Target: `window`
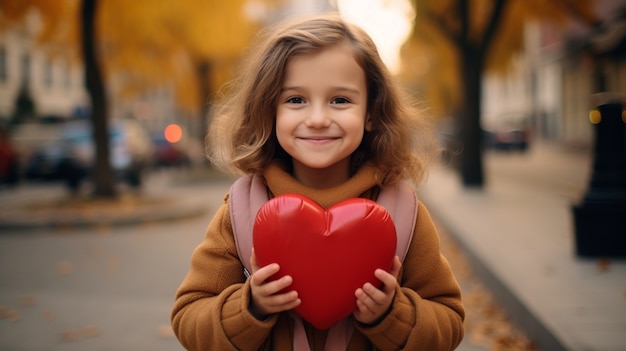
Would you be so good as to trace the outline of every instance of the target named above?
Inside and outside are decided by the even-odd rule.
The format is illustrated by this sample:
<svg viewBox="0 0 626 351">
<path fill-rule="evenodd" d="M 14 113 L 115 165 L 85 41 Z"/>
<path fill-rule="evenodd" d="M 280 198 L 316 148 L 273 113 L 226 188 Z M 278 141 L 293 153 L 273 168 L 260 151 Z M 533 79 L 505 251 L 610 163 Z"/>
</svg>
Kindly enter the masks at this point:
<svg viewBox="0 0 626 351">
<path fill-rule="evenodd" d="M 0 45 L 0 82 L 6 82 L 8 79 L 7 56 L 6 48 Z"/>
<path fill-rule="evenodd" d="M 24 86 L 28 86 L 30 83 L 30 57 L 28 54 L 24 54 L 22 57 L 21 67 L 22 71 L 21 70 L 22 78 L 22 82 Z"/>
<path fill-rule="evenodd" d="M 44 77 L 43 75 L 44 82 L 43 82 L 45 87 L 47 88 L 51 88 L 53 84 L 53 64 L 51 59 L 47 59 L 45 63 L 44 70 Z"/>
<path fill-rule="evenodd" d="M 69 62 L 67 60 L 63 60 L 61 66 L 61 76 L 63 87 L 66 90 L 70 90 L 71 86 L 71 71 Z"/>
</svg>

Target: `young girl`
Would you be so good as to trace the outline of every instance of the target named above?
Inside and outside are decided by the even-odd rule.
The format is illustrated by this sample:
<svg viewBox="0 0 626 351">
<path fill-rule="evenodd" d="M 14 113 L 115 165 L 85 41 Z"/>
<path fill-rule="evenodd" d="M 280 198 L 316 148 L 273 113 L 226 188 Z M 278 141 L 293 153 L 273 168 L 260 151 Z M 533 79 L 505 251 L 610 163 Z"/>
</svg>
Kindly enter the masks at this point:
<svg viewBox="0 0 626 351">
<path fill-rule="evenodd" d="M 210 160 L 244 174 L 262 175 L 270 197 L 288 193 L 302 193 L 326 208 L 345 199 L 359 197 L 375 200 L 381 186 L 408 179 L 417 185 L 423 179 L 428 164 L 434 157 L 434 137 L 424 120 L 399 91 L 381 60 L 371 39 L 363 30 L 332 15 L 322 15 L 283 24 L 265 32 L 234 85 L 230 87 L 228 98 L 216 117 L 207 138 Z M 296 347 L 294 333 L 297 326 L 290 311 L 301 304 L 297 291 L 288 289 L 293 280 L 290 276 L 269 280 L 281 268 L 274 263 L 259 268 L 253 251 L 250 258 L 239 258 L 234 240 L 228 202 L 224 203 L 208 227 L 205 239 L 193 253 L 190 270 L 177 292 L 172 314 L 172 326 L 182 345 L 189 350 L 325 350 L 329 330 L 318 330 L 304 321 L 308 347 Z M 346 350 L 453 350 L 462 340 L 464 314 L 459 287 L 445 258 L 440 254 L 437 231 L 424 205 L 419 202 L 414 233 L 404 263 L 396 257 L 390 271 L 376 270 L 375 275 L 384 285 L 379 289 L 368 283 L 354 292 L 357 306 L 351 317 L 351 331 Z M 251 277 L 243 275 L 242 259 L 249 259 L 252 264 Z"/>
</svg>

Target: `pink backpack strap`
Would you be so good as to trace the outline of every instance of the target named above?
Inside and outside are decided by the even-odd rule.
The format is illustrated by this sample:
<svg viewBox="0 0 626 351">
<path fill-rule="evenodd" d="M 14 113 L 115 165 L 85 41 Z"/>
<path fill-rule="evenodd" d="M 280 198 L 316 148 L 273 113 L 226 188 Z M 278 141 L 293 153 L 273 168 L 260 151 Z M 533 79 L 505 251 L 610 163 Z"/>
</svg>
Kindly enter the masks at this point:
<svg viewBox="0 0 626 351">
<path fill-rule="evenodd" d="M 229 203 L 229 208 L 232 226 L 238 253 L 240 260 L 244 266 L 244 274 L 249 275 L 251 271 L 250 257 L 252 248 L 252 236 L 255 217 L 259 210 L 269 198 L 266 186 L 261 176 L 253 175 L 239 177 L 230 188 Z M 382 187 L 377 200 L 390 214 L 396 227 L 397 242 L 396 255 L 403 261 L 408 251 L 415 227 L 417 215 L 418 201 L 413 189 L 407 182 L 400 182 L 396 184 Z M 336 325 L 330 328 L 325 347 L 325 351 L 345 350 L 347 346 L 353 330 L 350 317 L 341 321 Z M 293 348 L 297 351 L 310 351 L 301 318 L 294 313 L 290 313 L 295 324 Z"/>
<path fill-rule="evenodd" d="M 395 225 L 396 229 L 397 241 L 396 254 L 402 263 L 408 251 L 415 227 L 417 216 L 418 200 L 414 190 L 407 182 L 399 182 L 395 184 L 382 187 L 378 197 L 377 202 L 385 208 L 390 214 Z"/>
<path fill-rule="evenodd" d="M 229 203 L 229 208 L 232 226 L 239 257 L 245 269 L 244 273 L 248 276 L 252 270 L 251 268 L 250 259 L 253 243 L 252 238 L 253 228 L 256 215 L 259 210 L 268 200 L 268 192 L 262 177 L 256 175 L 239 177 L 230 188 Z"/>
<path fill-rule="evenodd" d="M 251 271 L 249 260 L 252 247 L 252 235 L 255 218 L 258 211 L 268 199 L 267 189 L 261 176 L 255 175 L 247 175 L 237 179 L 230 188 L 229 203 L 230 216 L 239 256 L 247 271 Z M 398 183 L 382 187 L 377 200 L 390 214 L 396 227 L 397 239 L 396 255 L 403 261 L 410 245 L 415 226 L 417 216 L 418 200 L 412 187 L 407 182 L 398 182 Z"/>
</svg>

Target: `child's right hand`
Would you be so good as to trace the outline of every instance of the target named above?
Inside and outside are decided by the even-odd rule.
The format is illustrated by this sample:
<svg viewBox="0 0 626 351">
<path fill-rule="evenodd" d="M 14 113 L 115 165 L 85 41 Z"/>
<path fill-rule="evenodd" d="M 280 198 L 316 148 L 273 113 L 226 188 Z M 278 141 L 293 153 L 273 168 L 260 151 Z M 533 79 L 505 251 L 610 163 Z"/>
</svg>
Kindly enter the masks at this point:
<svg viewBox="0 0 626 351">
<path fill-rule="evenodd" d="M 301 302 L 296 291 L 289 291 L 285 293 L 278 293 L 292 284 L 293 280 L 291 276 L 284 276 L 277 280 L 268 281 L 271 276 L 278 272 L 280 268 L 277 263 L 269 264 L 263 267 L 259 268 L 257 263 L 255 254 L 253 248 L 250 260 L 252 268 L 251 282 L 251 298 L 249 308 L 251 312 L 257 319 L 262 320 L 266 318 L 271 314 L 293 309 L 298 306 Z"/>
</svg>

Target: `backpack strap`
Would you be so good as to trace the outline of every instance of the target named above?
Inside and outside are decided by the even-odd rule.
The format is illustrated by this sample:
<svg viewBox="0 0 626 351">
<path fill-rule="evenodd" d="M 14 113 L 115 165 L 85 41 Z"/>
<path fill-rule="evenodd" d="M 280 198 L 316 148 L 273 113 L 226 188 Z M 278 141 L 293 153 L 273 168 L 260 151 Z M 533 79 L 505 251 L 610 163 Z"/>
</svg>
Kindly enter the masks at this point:
<svg viewBox="0 0 626 351">
<path fill-rule="evenodd" d="M 238 254 L 241 262 L 244 266 L 244 275 L 249 276 L 252 271 L 250 259 L 253 244 L 252 237 L 254 223 L 256 215 L 259 210 L 268 200 L 268 192 L 261 176 L 255 176 L 247 175 L 239 178 L 234 182 L 230 189 L 229 200 L 229 209 L 232 227 Z"/>
<path fill-rule="evenodd" d="M 406 182 L 399 182 L 396 184 L 382 187 L 377 199 L 377 202 L 385 208 L 390 214 L 396 228 L 397 241 L 396 254 L 402 263 L 407 254 L 414 231 L 417 217 L 417 212 L 418 204 L 417 197 L 412 187 Z"/>
<path fill-rule="evenodd" d="M 230 188 L 229 203 L 230 216 L 238 254 L 247 274 L 252 271 L 249 260 L 252 248 L 252 235 L 255 217 L 260 208 L 267 202 L 269 197 L 266 186 L 261 176 L 255 175 L 246 175 L 237 179 Z M 403 261 L 408 251 L 415 227 L 418 202 L 416 195 L 411 186 L 405 182 L 399 182 L 393 185 L 382 187 L 378 197 L 376 201 L 389 212 L 396 227 L 397 239 L 396 255 Z"/>
<path fill-rule="evenodd" d="M 262 177 L 257 175 L 246 175 L 237 179 L 230 188 L 229 207 L 232 227 L 239 258 L 244 266 L 244 274 L 249 277 L 251 270 L 250 256 L 253 244 L 253 228 L 256 215 L 260 209 L 269 199 L 268 191 Z M 400 182 L 396 184 L 382 187 L 377 200 L 390 214 L 395 225 L 397 238 L 396 254 L 403 262 L 408 251 L 415 227 L 417 215 L 418 201 L 412 187 L 407 182 Z M 326 351 L 345 350 L 351 337 L 353 329 L 349 319 L 345 319 L 330 328 L 325 347 Z M 294 320 L 295 325 L 294 334 L 294 351 L 309 350 L 308 342 L 301 319 L 294 313 L 290 313 Z"/>
</svg>

